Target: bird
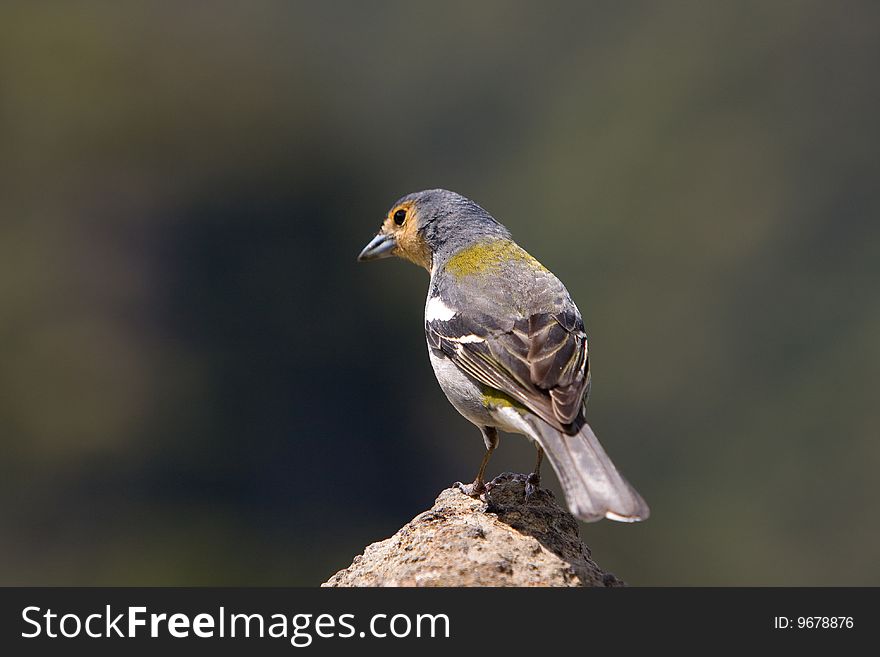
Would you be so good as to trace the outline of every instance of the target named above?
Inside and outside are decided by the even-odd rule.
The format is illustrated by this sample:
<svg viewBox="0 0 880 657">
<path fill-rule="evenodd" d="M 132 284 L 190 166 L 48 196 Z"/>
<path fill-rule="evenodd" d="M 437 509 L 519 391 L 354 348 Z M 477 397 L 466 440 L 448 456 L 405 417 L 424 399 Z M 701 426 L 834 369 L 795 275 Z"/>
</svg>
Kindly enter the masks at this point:
<svg viewBox="0 0 880 657">
<path fill-rule="evenodd" d="M 582 316 L 563 283 L 543 265 L 514 241 L 509 230 L 476 202 L 446 189 L 432 189 L 406 194 L 390 207 L 378 232 L 359 253 L 358 261 L 370 261 L 395 256 L 426 269 L 430 277 L 423 321 L 430 361 L 439 385 L 454 408 L 481 431 L 486 450 L 472 484 L 457 484 L 466 494 L 477 497 L 486 493 L 485 470 L 499 441 L 499 431 L 525 435 L 538 449 L 535 464 L 525 486 L 528 497 L 540 487 L 540 472 L 545 453 L 558 478 L 571 514 L 587 523 L 605 518 L 628 523 L 647 519 L 651 511 L 642 497 L 614 466 L 586 420 L 586 407 L 591 387 L 588 340 Z"/>
</svg>

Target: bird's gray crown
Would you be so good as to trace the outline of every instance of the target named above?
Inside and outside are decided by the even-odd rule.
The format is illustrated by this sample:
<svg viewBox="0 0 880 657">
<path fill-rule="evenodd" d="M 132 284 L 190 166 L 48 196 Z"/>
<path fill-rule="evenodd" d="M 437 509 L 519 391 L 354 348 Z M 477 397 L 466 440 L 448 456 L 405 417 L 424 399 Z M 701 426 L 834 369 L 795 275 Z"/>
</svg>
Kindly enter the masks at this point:
<svg viewBox="0 0 880 657">
<path fill-rule="evenodd" d="M 460 249 L 482 239 L 509 238 L 510 232 L 484 209 L 471 200 L 457 193 L 443 189 L 432 189 L 409 194 L 399 199 L 395 205 L 408 202 L 414 204 L 419 220 L 418 230 L 435 256 L 455 253 Z"/>
</svg>

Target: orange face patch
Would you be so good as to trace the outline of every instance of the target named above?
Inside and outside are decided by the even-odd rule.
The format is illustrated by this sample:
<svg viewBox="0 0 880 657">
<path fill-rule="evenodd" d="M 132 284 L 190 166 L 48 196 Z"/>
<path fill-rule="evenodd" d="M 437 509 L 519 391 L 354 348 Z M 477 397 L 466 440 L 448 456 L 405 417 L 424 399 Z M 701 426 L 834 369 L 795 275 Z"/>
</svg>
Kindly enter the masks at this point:
<svg viewBox="0 0 880 657">
<path fill-rule="evenodd" d="M 411 202 L 405 202 L 392 208 L 383 224 L 382 232 L 394 236 L 397 244 L 392 253 L 397 256 L 410 261 L 430 271 L 432 263 L 431 251 L 418 231 L 420 220 L 415 204 Z"/>
</svg>

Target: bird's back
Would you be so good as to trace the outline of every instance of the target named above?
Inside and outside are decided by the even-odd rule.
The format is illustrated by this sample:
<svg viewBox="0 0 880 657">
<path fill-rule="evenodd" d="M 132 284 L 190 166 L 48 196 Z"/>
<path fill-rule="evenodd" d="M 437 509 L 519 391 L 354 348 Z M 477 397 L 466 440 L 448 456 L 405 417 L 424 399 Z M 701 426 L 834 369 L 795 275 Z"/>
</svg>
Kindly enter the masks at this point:
<svg viewBox="0 0 880 657">
<path fill-rule="evenodd" d="M 590 380 L 586 337 L 581 316 L 561 281 L 524 250 L 509 239 L 497 239 L 490 241 L 478 241 L 454 253 L 435 265 L 426 308 L 425 325 L 429 346 L 448 357 L 463 371 L 481 383 L 512 397 L 565 433 L 576 433 L 584 423 L 584 404 L 589 392 Z"/>
<path fill-rule="evenodd" d="M 489 241 L 483 241 L 464 247 L 436 264 L 433 272 L 429 296 L 442 295 L 458 312 L 500 318 L 512 322 L 517 319 L 525 319 L 535 314 L 577 310 L 567 290 L 560 280 L 536 259 L 510 239 L 502 238 Z"/>
</svg>

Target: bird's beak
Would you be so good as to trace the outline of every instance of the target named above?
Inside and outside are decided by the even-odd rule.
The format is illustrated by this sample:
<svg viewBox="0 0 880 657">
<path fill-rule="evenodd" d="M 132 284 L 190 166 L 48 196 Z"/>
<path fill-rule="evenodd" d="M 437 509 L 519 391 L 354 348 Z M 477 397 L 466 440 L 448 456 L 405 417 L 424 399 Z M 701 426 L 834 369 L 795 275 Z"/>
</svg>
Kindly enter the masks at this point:
<svg viewBox="0 0 880 657">
<path fill-rule="evenodd" d="M 397 240 L 393 235 L 382 233 L 378 233 L 366 246 L 361 252 L 358 257 L 358 261 L 366 261 L 389 257 L 392 251 L 397 245 Z"/>
</svg>

